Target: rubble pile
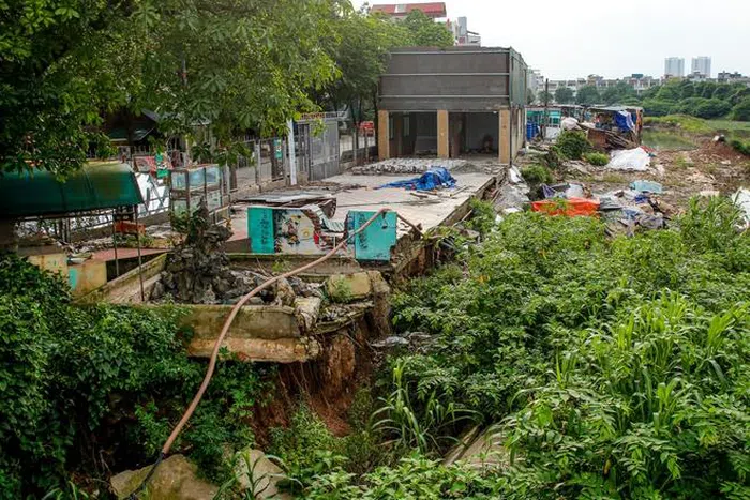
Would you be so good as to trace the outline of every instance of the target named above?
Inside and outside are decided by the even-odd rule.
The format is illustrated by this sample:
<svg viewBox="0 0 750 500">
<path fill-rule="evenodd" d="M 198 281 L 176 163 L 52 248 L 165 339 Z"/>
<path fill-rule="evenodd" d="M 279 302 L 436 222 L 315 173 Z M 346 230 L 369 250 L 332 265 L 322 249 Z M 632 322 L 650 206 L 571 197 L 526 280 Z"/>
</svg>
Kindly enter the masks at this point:
<svg viewBox="0 0 750 500">
<path fill-rule="evenodd" d="M 433 167 L 439 166 L 445 168 L 450 171 L 465 167 L 469 164 L 466 160 L 446 159 L 395 158 L 372 164 L 352 168 L 350 172 L 354 175 L 395 175 L 420 174 Z"/>
<path fill-rule="evenodd" d="M 244 295 L 268 280 L 271 276 L 265 273 L 248 270 L 230 270 L 230 260 L 222 248 L 231 235 L 231 231 L 227 227 L 209 224 L 207 210 L 203 205 L 192 220 L 185 241 L 169 254 L 161 280 L 154 285 L 150 297 L 152 301 L 158 301 L 168 298 L 180 303 L 200 304 L 235 303 Z M 293 306 L 297 297 L 309 298 L 314 297 L 322 298 L 323 294 L 318 284 L 309 284 L 296 277 L 280 279 L 271 287 L 260 291 L 257 296 L 250 299 L 248 303 L 252 305 L 271 304 L 289 306 Z"/>
<path fill-rule="evenodd" d="M 241 293 L 244 282 L 240 281 L 237 276 L 230 271 L 229 258 L 220 248 L 231 236 L 231 231 L 223 226 L 210 224 L 207 209 L 204 204 L 192 219 L 185 241 L 169 254 L 161 282 L 156 284 L 151 294 L 152 300 L 158 300 L 168 293 L 176 302 L 185 303 L 210 304 L 237 297 Z"/>
</svg>

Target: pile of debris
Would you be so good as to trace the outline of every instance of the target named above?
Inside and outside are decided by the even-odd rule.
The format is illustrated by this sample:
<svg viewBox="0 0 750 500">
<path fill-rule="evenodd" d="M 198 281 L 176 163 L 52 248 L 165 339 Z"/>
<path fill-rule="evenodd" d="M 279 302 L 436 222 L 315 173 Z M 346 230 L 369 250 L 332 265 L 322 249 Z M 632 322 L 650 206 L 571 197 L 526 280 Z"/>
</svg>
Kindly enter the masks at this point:
<svg viewBox="0 0 750 500">
<path fill-rule="evenodd" d="M 231 232 L 226 226 L 210 224 L 208 208 L 204 201 L 196 213 L 186 221 L 187 229 L 185 240 L 168 255 L 166 266 L 160 283 L 155 285 L 151 295 L 152 300 L 159 300 L 167 293 L 176 301 L 182 303 L 211 304 L 231 298 L 241 291 L 237 278 L 229 269 L 229 257 L 220 249 L 231 236 Z"/>
<path fill-rule="evenodd" d="M 646 180 L 636 180 L 630 184 L 628 189 L 593 196 L 585 184 L 574 182 L 552 185 L 541 184 L 541 190 L 544 199 L 531 204 L 532 211 L 544 212 L 553 215 L 598 215 L 611 224 L 610 228 L 624 227 L 630 235 L 639 227 L 647 229 L 660 229 L 666 227 L 667 223 L 676 212 L 675 208 L 662 200 L 663 188 L 660 183 Z"/>
<path fill-rule="evenodd" d="M 381 162 L 353 168 L 349 171 L 353 175 L 397 175 L 420 174 L 435 166 L 443 167 L 450 171 L 464 168 L 469 165 L 466 160 L 446 159 L 437 160 L 433 159 L 405 158 L 393 158 Z"/>
<path fill-rule="evenodd" d="M 159 301 L 169 297 L 176 302 L 196 304 L 236 303 L 239 298 L 269 279 L 270 275 L 260 272 L 246 270 L 236 271 L 230 269 L 230 260 L 222 248 L 232 233 L 226 226 L 210 224 L 207 207 L 203 204 L 187 224 L 187 234 L 184 241 L 169 254 L 161 280 L 154 285 L 150 297 L 152 301 Z M 258 304 L 294 305 L 296 297 L 323 297 L 319 285 L 305 283 L 299 278 L 278 280 L 275 286 L 264 290 L 250 300 L 248 304 Z"/>
</svg>

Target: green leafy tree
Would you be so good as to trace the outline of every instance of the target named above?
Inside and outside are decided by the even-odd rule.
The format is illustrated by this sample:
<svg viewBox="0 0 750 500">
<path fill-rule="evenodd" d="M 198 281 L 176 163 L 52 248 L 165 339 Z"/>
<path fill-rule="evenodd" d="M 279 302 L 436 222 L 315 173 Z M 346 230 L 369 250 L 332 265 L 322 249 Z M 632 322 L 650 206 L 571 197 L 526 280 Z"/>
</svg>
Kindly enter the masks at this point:
<svg viewBox="0 0 750 500">
<path fill-rule="evenodd" d="M 336 46 L 331 49 L 331 56 L 335 61 L 339 76 L 329 85 L 328 92 L 331 107 L 338 110 L 343 105 L 349 106 L 356 121 L 361 121 L 366 110 L 373 109 L 375 105 L 374 98 L 379 77 L 385 71 L 389 50 L 394 47 L 409 45 L 411 41 L 411 34 L 405 27 L 382 17 L 359 12 L 348 11 L 334 23 L 338 33 Z"/>
<path fill-rule="evenodd" d="M 0 1 L 0 60 L 2 65 L 0 87 L 0 171 L 34 167 L 46 169 L 62 175 L 78 167 L 85 161 L 89 143 L 98 141 L 98 134 L 92 126 L 100 123 L 100 111 L 122 103 L 133 89 L 131 75 L 133 46 L 128 45 L 126 27 L 130 8 L 127 4 L 80 0 L 56 2 L 45 0 Z"/>
<path fill-rule="evenodd" d="M 599 103 L 601 99 L 599 93 L 598 89 L 594 86 L 586 86 L 577 91 L 576 97 L 576 103 L 583 105 L 594 105 Z"/>
<path fill-rule="evenodd" d="M 560 104 L 572 104 L 575 100 L 573 91 L 567 87 L 560 87 L 555 90 L 554 96 L 554 101 Z"/>
<path fill-rule="evenodd" d="M 725 117 L 733 109 L 730 103 L 716 99 L 707 99 L 699 105 L 694 111 L 694 116 L 705 119 L 715 119 Z"/>
<path fill-rule="evenodd" d="M 673 113 L 675 108 L 675 104 L 670 102 L 657 100 L 658 99 L 647 99 L 643 101 L 644 112 L 647 116 L 656 117 L 660 117 L 667 116 Z"/>
<path fill-rule="evenodd" d="M 152 109 L 164 117 L 159 127 L 171 133 L 189 133 L 196 124 L 206 124 L 214 136 L 223 142 L 245 129 L 253 129 L 264 135 L 271 135 L 284 130 L 286 120 L 295 117 L 299 112 L 316 108 L 307 91 L 324 88 L 336 75 L 336 67 L 328 52 L 320 47 L 335 46 L 337 33 L 332 24 L 341 11 L 334 0 L 281 0 L 273 3 L 232 0 L 218 3 L 206 0 L 167 0 L 140 3 L 132 24 L 145 53 L 140 68 L 140 88 L 130 105 L 135 109 Z"/>
<path fill-rule="evenodd" d="M 601 99 L 606 105 L 624 104 L 628 101 L 637 100 L 637 96 L 635 90 L 625 82 L 619 81 L 616 86 L 606 88 L 601 94 Z"/>
<path fill-rule="evenodd" d="M 402 22 L 411 35 L 411 41 L 415 46 L 428 47 L 435 47 L 446 48 L 454 45 L 454 39 L 452 34 L 444 24 L 436 22 L 427 16 L 421 10 L 412 10 Z"/>
<path fill-rule="evenodd" d="M 732 119 L 740 121 L 750 121 L 750 96 L 741 101 L 736 105 L 732 109 Z"/>
<path fill-rule="evenodd" d="M 556 101 L 555 100 L 555 96 L 551 93 L 543 90 L 539 92 L 538 99 L 540 103 L 544 104 L 545 102 L 549 104 L 551 104 Z"/>
</svg>

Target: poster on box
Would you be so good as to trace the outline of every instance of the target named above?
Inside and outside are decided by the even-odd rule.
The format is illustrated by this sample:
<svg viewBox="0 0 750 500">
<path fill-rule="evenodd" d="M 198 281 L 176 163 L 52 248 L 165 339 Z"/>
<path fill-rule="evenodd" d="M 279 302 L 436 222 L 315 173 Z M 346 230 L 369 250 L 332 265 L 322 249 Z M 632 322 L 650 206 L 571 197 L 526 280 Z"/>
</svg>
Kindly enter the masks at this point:
<svg viewBox="0 0 750 500">
<path fill-rule="evenodd" d="M 325 244 L 320 237 L 320 232 L 313 221 L 301 210 L 274 210 L 274 231 L 275 249 L 276 253 L 311 255 L 322 253 L 326 250 Z"/>
</svg>

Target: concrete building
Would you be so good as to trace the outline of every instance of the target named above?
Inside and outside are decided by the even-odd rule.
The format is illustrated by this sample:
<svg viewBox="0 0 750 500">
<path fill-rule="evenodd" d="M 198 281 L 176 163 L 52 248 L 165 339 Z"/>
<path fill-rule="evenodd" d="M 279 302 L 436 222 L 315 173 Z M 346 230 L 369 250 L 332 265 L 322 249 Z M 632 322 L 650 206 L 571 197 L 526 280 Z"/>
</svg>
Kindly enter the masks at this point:
<svg viewBox="0 0 750 500">
<path fill-rule="evenodd" d="M 741 74 L 737 72 L 732 73 L 724 71 L 719 73 L 717 79 L 718 83 L 731 84 L 735 84 L 740 83 L 745 85 L 750 86 L 750 77 Z"/>
<path fill-rule="evenodd" d="M 544 90 L 545 86 L 545 79 L 539 70 L 528 70 L 528 80 L 527 84 L 528 88 L 537 100 L 540 92 Z"/>
<path fill-rule="evenodd" d="M 408 3 L 386 4 L 375 4 L 371 6 L 371 12 L 383 14 L 394 19 L 403 19 L 411 12 L 415 10 L 420 10 L 428 17 L 435 19 L 443 18 L 447 17 L 447 8 L 445 2 L 429 2 L 425 3 Z"/>
<path fill-rule="evenodd" d="M 692 63 L 691 74 L 696 75 L 700 75 L 706 78 L 710 78 L 711 74 L 711 57 L 698 57 L 692 59 Z"/>
<path fill-rule="evenodd" d="M 681 78 L 685 76 L 685 58 L 670 57 L 665 59 L 664 77 L 676 77 Z"/>
<path fill-rule="evenodd" d="M 525 136 L 525 104 L 528 75 L 528 69 L 520 53 L 511 48 L 452 47 L 448 49 L 406 48 L 392 51 L 386 72 L 380 78 L 378 102 L 378 153 L 381 160 L 393 157 L 423 156 L 454 157 L 477 153 L 497 155 L 501 163 L 507 163 L 523 145 Z"/>
<path fill-rule="evenodd" d="M 468 30 L 467 17 L 460 17 L 455 20 L 448 20 L 446 23 L 446 27 L 453 33 L 456 46 L 481 46 L 481 36 L 477 33 Z"/>
</svg>

